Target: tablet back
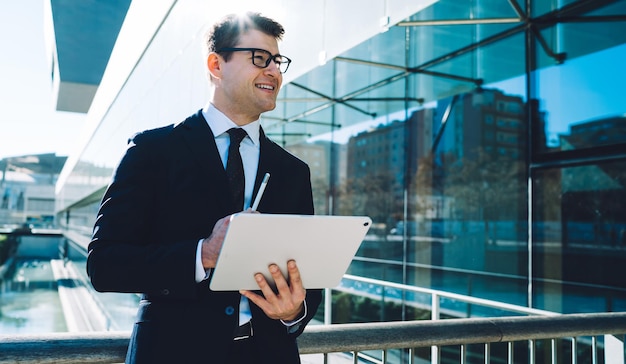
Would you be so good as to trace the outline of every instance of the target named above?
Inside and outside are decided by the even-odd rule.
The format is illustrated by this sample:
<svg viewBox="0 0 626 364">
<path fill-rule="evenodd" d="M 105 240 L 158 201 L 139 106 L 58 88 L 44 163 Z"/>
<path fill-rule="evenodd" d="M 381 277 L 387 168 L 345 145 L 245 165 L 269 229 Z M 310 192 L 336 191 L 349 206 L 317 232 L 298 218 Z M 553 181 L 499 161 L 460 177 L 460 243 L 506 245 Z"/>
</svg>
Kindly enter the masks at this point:
<svg viewBox="0 0 626 364">
<path fill-rule="evenodd" d="M 332 288 L 338 285 L 350 264 L 371 224 L 371 218 L 363 216 L 292 215 L 240 213 L 232 216 L 228 230 L 215 268 L 211 278 L 210 289 L 216 291 L 227 291 L 244 289 L 251 290 L 259 289 L 254 279 L 254 273 L 261 272 L 272 283 L 268 270 L 270 263 L 276 263 L 286 277 L 286 263 L 292 259 L 296 261 L 305 288 Z"/>
</svg>

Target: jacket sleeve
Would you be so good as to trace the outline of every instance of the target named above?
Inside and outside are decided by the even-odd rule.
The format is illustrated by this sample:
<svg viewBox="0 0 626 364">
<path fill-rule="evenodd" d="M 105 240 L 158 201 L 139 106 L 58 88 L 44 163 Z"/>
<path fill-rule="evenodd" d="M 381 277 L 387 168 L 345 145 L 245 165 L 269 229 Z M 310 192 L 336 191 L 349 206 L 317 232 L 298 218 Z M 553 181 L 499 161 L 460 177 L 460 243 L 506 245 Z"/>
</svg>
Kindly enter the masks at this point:
<svg viewBox="0 0 626 364">
<path fill-rule="evenodd" d="M 144 293 L 174 297 L 188 297 L 195 295 L 195 258 L 197 239 L 182 239 L 178 241 L 159 241 L 159 237 L 154 235 L 154 229 L 159 200 L 158 181 L 162 177 L 159 173 L 163 163 L 158 156 L 159 132 L 138 134 L 129 141 L 128 147 L 116 170 L 103 198 L 97 217 L 91 242 L 88 248 L 87 271 L 94 287 L 97 291 L 131 292 Z M 167 130 L 161 130 L 160 134 L 165 134 Z"/>
</svg>

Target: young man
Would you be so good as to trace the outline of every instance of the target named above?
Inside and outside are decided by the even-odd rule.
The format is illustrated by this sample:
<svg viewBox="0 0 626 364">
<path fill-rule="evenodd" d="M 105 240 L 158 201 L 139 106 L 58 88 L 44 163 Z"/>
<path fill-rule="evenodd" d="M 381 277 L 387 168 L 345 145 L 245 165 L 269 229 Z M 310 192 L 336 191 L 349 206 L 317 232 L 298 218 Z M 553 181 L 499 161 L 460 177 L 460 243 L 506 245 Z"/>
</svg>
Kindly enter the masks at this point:
<svg viewBox="0 0 626 364">
<path fill-rule="evenodd" d="M 142 132 L 133 137 L 103 198 L 89 249 L 87 269 L 93 285 L 98 291 L 135 292 L 143 294 L 126 359 L 128 363 L 299 363 L 299 355 L 295 339 L 312 318 L 321 300 L 321 290 L 305 290 L 296 262 L 289 262 L 287 280 L 275 265 L 268 267 L 269 273 L 276 282 L 277 292 L 272 291 L 262 274 L 255 276 L 261 292 L 214 292 L 209 289 L 211 271 L 215 266 L 231 214 L 245 210 L 257 193 L 263 175 L 269 171 L 271 177 L 257 210 L 263 213 L 314 214 L 309 166 L 266 138 L 259 122 L 260 114 L 275 108 L 277 95 L 290 60 L 279 54 L 278 43 L 284 32 L 283 26 L 255 12 L 243 16 L 228 16 L 212 28 L 207 35 L 207 66 L 214 93 L 209 105 L 179 124 Z M 245 130 L 239 149 L 244 172 L 243 203 L 231 193 L 236 183 L 229 180 L 226 170 L 234 151 L 229 149 L 232 127 Z M 244 316 L 247 310 L 239 308 L 241 302 L 249 305 L 251 320 Z"/>
</svg>

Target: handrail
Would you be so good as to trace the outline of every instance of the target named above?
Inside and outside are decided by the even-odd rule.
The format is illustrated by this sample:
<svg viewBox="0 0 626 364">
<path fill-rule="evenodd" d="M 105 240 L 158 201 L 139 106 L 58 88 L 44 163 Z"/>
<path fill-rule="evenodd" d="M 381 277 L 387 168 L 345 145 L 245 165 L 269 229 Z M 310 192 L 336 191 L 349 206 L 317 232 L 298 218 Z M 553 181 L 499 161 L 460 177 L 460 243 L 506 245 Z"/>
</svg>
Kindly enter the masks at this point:
<svg viewBox="0 0 626 364">
<path fill-rule="evenodd" d="M 547 317 L 532 316 L 528 317 L 515 317 L 481 318 L 392 322 L 309 326 L 298 340 L 301 354 L 392 349 L 475 344 L 547 339 L 557 338 L 626 333 L 626 313 L 595 313 L 593 314 L 571 314 Z"/>
<path fill-rule="evenodd" d="M 626 333 L 626 313 L 593 313 L 591 314 L 569 314 L 546 317 L 536 316 L 438 320 L 330 325 L 316 325 L 307 327 L 298 340 L 301 354 L 305 354 L 426 347 L 521 341 L 586 336 L 594 336 Z M 58 333 L 31 335 L 0 335 L 0 364 L 19 362 L 24 364 L 35 363 L 110 363 L 123 362 L 130 332 L 98 332 L 96 333 Z"/>
<path fill-rule="evenodd" d="M 558 313 L 511 304 L 492 300 L 485 299 L 444 291 L 408 285 L 386 281 L 345 274 L 342 278 L 349 280 L 403 290 L 413 292 L 427 294 L 433 297 L 440 297 L 452 299 L 464 303 L 480 305 L 486 307 L 494 308 L 520 314 L 547 316 L 559 315 Z"/>
</svg>

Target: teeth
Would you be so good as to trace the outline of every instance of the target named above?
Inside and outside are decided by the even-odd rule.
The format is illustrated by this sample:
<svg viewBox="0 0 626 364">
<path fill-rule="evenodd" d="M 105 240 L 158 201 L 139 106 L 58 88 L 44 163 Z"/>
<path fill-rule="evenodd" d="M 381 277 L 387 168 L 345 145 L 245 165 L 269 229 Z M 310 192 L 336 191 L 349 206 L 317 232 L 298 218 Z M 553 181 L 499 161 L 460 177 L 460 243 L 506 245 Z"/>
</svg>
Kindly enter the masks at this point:
<svg viewBox="0 0 626 364">
<path fill-rule="evenodd" d="M 259 84 L 256 85 L 256 86 L 263 89 L 274 90 L 274 87 L 269 85 Z"/>
</svg>

